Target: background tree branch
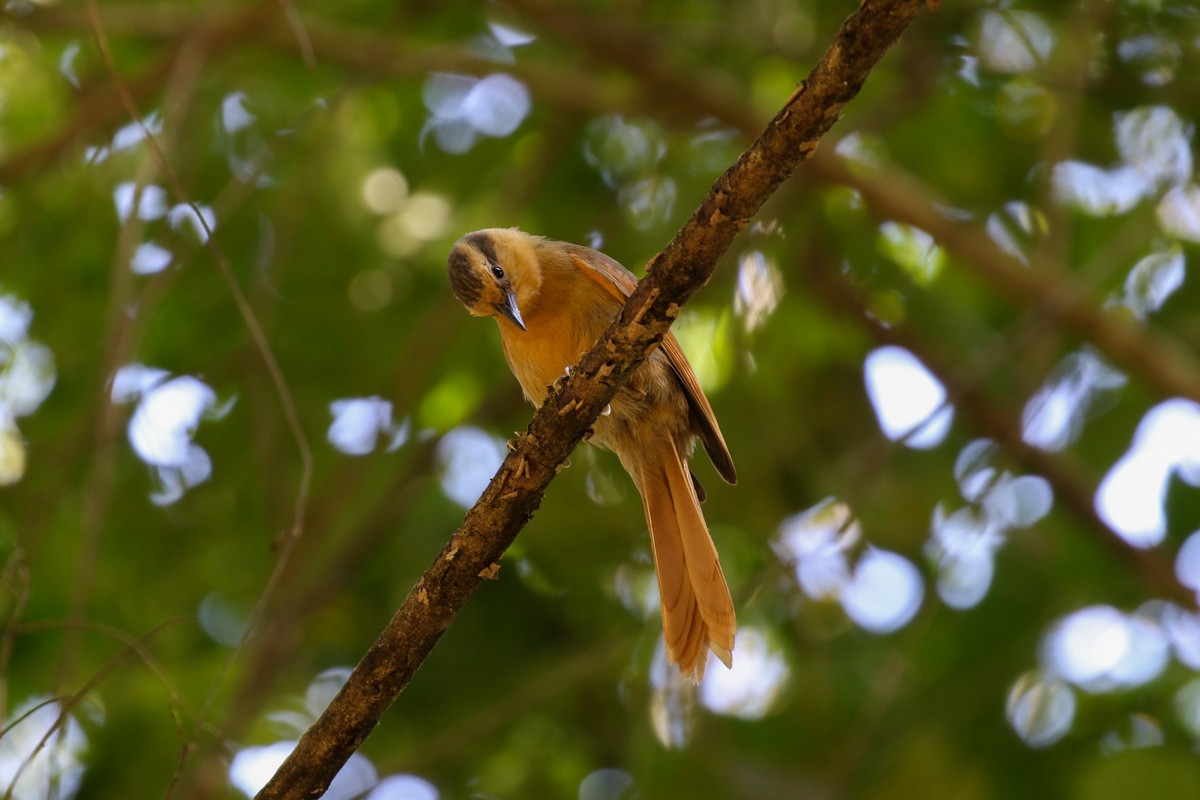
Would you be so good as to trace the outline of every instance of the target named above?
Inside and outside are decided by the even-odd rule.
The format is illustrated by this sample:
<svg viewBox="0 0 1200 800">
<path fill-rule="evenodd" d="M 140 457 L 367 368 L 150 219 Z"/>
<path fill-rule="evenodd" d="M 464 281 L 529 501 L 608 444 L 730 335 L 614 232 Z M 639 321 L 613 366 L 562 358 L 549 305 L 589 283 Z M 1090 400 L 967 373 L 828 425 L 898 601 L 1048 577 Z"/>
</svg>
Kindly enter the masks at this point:
<svg viewBox="0 0 1200 800">
<path fill-rule="evenodd" d="M 876 0 L 867 2 L 845 22 L 815 68 L 753 144 L 717 182 L 696 211 L 665 249 L 651 261 L 648 273 L 608 331 L 548 402 L 539 408 L 526 431 L 510 444 L 510 453 L 490 484 L 328 707 L 257 797 L 263 800 L 312 797 L 324 792 L 343 764 L 368 735 L 476 589 L 495 575 L 502 555 L 537 508 L 547 485 L 591 424 L 642 359 L 659 342 L 691 294 L 708 280 L 721 256 L 770 195 L 814 150 L 878 62 L 925 4 L 919 0 Z"/>
<path fill-rule="evenodd" d="M 855 170 L 836 159 L 823 157 L 818 160 L 821 174 L 834 182 L 854 187 L 880 217 L 909 223 L 933 235 L 939 243 L 951 250 L 980 280 L 1030 309 L 1042 312 L 1109 356 L 1120 366 L 1141 377 L 1164 397 L 1181 396 L 1200 402 L 1200 364 L 1189 349 L 1151 327 L 1098 307 L 1095 299 L 1066 275 L 1058 264 L 1036 254 L 1028 267 L 1000 248 L 991 238 L 982 234 L 978 225 L 952 221 L 939 208 L 938 198 L 899 169 L 882 169 L 868 178 L 855 174 Z"/>
<path fill-rule="evenodd" d="M 1160 552 L 1134 546 L 1104 521 L 1097 511 L 1094 500 L 1097 490 L 1067 455 L 1052 453 L 1029 444 L 1022 439 L 1019 406 L 990 395 L 980 381 L 965 377 L 952 360 L 931 343 L 914 334 L 901 324 L 884 325 L 872 315 L 851 284 L 830 265 L 817 263 L 809 270 L 807 285 L 830 307 L 866 331 L 880 344 L 898 345 L 913 353 L 948 389 L 948 403 L 961 410 L 976 431 L 999 444 L 1014 462 L 1049 481 L 1057 497 L 1093 537 L 1121 563 L 1140 575 L 1148 588 L 1186 607 L 1196 607 L 1197 598 L 1194 592 L 1181 583 L 1169 560 Z"/>
</svg>

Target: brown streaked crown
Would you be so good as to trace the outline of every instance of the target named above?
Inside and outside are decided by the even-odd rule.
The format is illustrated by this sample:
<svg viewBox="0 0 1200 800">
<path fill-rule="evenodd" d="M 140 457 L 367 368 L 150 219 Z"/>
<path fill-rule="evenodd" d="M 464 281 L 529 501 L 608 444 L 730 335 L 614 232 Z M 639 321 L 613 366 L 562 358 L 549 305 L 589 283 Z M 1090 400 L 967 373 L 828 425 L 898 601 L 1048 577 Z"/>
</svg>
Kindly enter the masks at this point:
<svg viewBox="0 0 1200 800">
<path fill-rule="evenodd" d="M 499 260 L 493 239 L 488 231 L 477 231 L 463 237 L 462 241 L 479 251 L 479 252 L 489 264 L 498 264 Z"/>
<path fill-rule="evenodd" d="M 484 288 L 484 283 L 473 262 L 471 251 L 460 242 L 451 252 L 448 259 L 448 270 L 449 282 L 453 293 L 460 302 L 469 309 L 474 308 L 481 299 Z"/>
</svg>

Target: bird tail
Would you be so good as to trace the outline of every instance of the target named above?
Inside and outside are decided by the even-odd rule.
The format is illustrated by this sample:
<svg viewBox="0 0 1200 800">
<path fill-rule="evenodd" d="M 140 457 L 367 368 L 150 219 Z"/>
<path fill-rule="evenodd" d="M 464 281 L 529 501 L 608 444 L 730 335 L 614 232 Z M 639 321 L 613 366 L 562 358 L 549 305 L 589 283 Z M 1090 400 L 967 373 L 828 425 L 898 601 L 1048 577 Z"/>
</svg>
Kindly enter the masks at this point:
<svg viewBox="0 0 1200 800">
<path fill-rule="evenodd" d="M 642 496 L 652 544 L 660 593 L 666 650 L 670 661 L 676 664 L 682 673 L 698 682 L 702 678 L 710 648 L 727 667 L 731 667 L 736 625 L 734 606 L 685 461 L 676 444 L 667 439 L 659 458 L 644 459 L 638 487 Z"/>
</svg>

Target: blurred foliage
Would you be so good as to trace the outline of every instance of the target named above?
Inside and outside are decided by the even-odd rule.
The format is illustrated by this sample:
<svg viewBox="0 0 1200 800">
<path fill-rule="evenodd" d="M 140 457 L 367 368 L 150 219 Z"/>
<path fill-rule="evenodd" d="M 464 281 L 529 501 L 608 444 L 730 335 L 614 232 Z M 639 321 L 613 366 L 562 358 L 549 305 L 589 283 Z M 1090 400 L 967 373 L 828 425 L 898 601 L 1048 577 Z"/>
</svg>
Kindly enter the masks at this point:
<svg viewBox="0 0 1200 800">
<path fill-rule="evenodd" d="M 666 681 L 641 503 L 613 457 L 585 447 L 553 485 L 495 581 L 478 593 L 362 750 L 360 789 L 380 798 L 1035 798 L 1200 797 L 1200 626 L 1193 592 L 1200 583 L 1200 415 L 1191 396 L 1148 418 L 1168 398 L 1139 364 L 986 271 L 961 246 L 872 209 L 870 186 L 897 190 L 1052 281 L 1081 289 L 1089 313 L 1127 319 L 1176 343 L 1174 366 L 1198 380 L 1200 195 L 1193 166 L 1200 12 L 1174 0 L 950 2 L 920 18 L 848 108 L 814 163 L 779 190 L 678 324 L 737 461 L 741 484 L 728 487 L 697 457 L 709 521 L 740 611 L 738 667 L 692 692 Z M 806 73 L 853 4 L 787 0 L 540 3 L 98 3 L 100 31 L 83 4 L 8 0 L 0 27 L 0 601 L 3 614 L 0 785 L 7 786 L 54 720 L 64 720 L 17 782 L 14 797 L 242 797 L 234 782 L 266 745 L 296 737 L 368 645 L 462 517 L 462 504 L 494 470 L 505 437 L 530 417 L 489 324 L 466 316 L 445 286 L 445 253 L 462 233 L 503 225 L 599 247 L 636 271 L 661 247 Z M 907 427 L 946 402 L 941 431 L 891 431 L 882 407 L 928 384 L 933 400 Z M 1156 418 L 1161 453 L 1131 460 L 1130 447 Z M 900 370 L 868 391 L 870 354 Z"/>
</svg>

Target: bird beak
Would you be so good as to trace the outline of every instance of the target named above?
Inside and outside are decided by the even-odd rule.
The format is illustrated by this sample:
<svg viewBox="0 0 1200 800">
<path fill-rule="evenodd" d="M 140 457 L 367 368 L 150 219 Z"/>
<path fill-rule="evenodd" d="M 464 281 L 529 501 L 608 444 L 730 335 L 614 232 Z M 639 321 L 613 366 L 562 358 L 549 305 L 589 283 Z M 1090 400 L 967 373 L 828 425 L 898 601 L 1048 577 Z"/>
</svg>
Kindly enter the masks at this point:
<svg viewBox="0 0 1200 800">
<path fill-rule="evenodd" d="M 507 318 L 524 331 L 527 330 L 520 313 L 517 303 L 516 297 L 514 292 L 508 292 L 506 298 L 506 303 L 497 304 L 497 308 L 503 316 Z"/>
</svg>

